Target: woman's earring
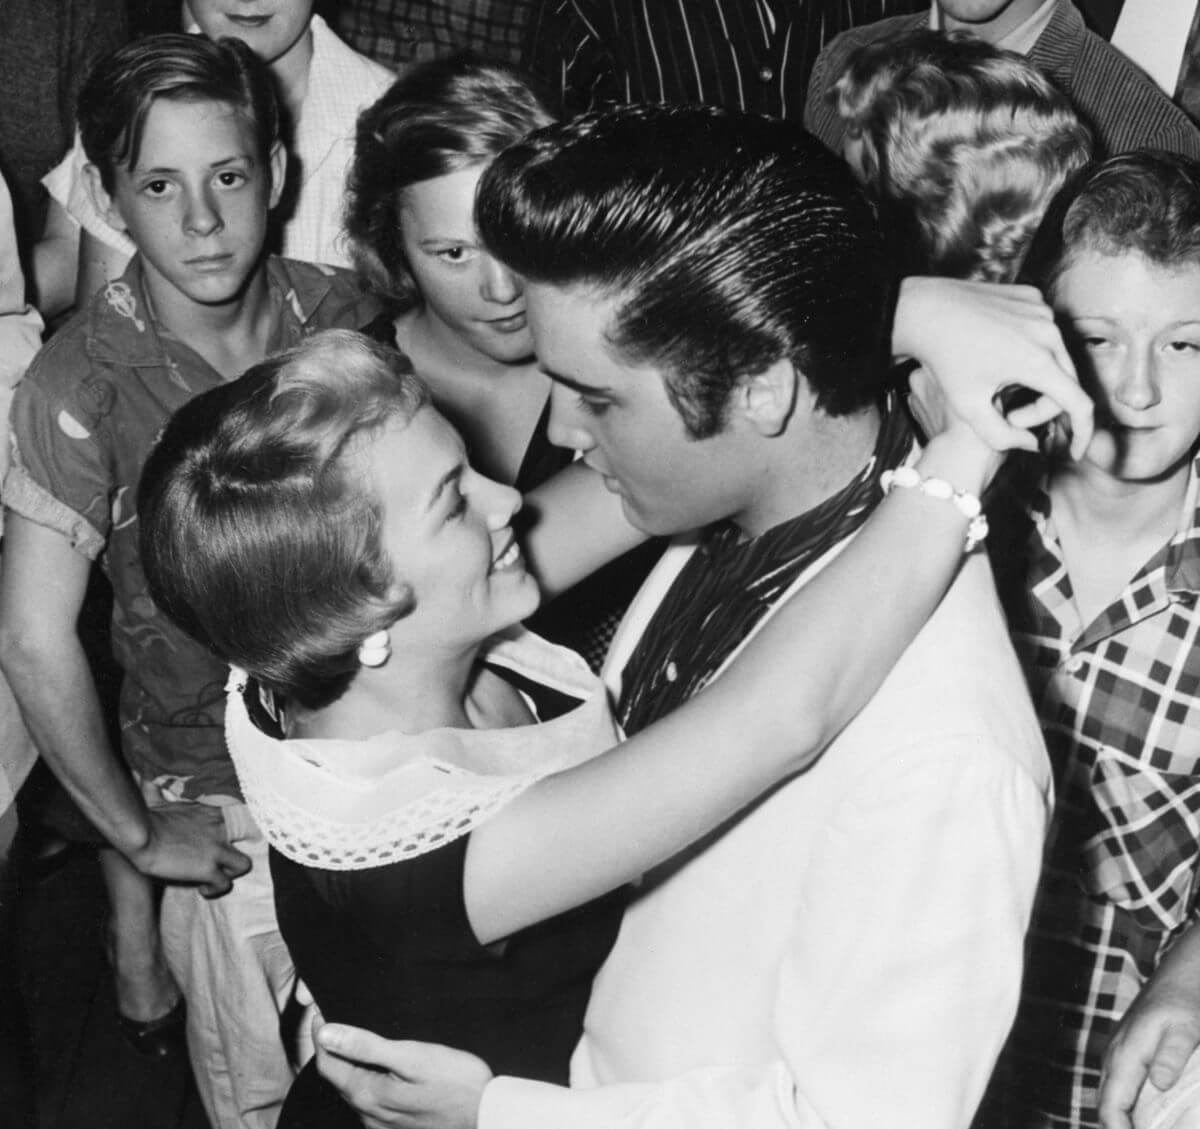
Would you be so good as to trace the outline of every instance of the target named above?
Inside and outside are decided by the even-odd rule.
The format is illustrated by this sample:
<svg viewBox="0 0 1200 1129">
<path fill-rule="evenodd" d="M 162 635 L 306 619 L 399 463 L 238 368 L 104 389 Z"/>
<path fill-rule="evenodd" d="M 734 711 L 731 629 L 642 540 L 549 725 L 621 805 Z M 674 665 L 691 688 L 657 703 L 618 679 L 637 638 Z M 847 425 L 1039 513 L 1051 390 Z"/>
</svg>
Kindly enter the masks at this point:
<svg viewBox="0 0 1200 1129">
<path fill-rule="evenodd" d="M 382 667 L 387 661 L 391 653 L 389 634 L 386 630 L 379 630 L 369 636 L 363 641 L 358 650 L 358 660 L 364 666 L 374 668 Z"/>
</svg>

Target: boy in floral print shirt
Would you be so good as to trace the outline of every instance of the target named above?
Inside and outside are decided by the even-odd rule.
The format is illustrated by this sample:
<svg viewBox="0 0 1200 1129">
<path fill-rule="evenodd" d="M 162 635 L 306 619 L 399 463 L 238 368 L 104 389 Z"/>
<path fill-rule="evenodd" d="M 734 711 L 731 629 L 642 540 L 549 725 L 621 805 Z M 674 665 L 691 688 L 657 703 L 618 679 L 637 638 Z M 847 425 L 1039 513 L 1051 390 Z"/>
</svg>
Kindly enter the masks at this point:
<svg viewBox="0 0 1200 1129">
<path fill-rule="evenodd" d="M 38 354 L 18 392 L 13 409 L 14 462 L 3 488 L 8 521 L 0 590 L 0 657 L 39 749 L 113 848 L 140 873 L 167 881 L 161 914 L 165 958 L 187 1001 L 189 1048 L 204 1104 L 214 1126 L 272 1126 L 291 1071 L 279 1036 L 279 1014 L 295 977 L 275 925 L 264 847 L 243 806 L 222 733 L 223 668 L 158 614 L 148 595 L 138 556 L 134 498 L 143 460 L 168 417 L 184 402 L 319 328 L 359 326 L 376 312 L 348 273 L 264 255 L 268 211 L 278 199 L 285 169 L 275 99 L 268 71 L 244 45 L 179 35 L 147 38 L 101 61 L 81 95 L 81 128 L 95 205 L 139 250 L 123 277 L 105 288 Z M 114 587 L 113 645 L 125 675 L 121 696 L 122 751 L 134 780 L 112 753 L 75 626 L 93 560 L 102 563 Z"/>
</svg>

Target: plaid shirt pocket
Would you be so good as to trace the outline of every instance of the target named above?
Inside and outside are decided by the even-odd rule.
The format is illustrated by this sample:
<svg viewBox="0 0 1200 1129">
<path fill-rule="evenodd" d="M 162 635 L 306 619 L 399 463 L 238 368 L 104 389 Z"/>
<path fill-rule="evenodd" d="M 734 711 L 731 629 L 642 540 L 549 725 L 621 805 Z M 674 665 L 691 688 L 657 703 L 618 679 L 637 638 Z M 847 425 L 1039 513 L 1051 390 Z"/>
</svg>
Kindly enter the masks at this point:
<svg viewBox="0 0 1200 1129">
<path fill-rule="evenodd" d="M 1088 894 L 1126 910 L 1139 926 L 1149 931 L 1174 932 L 1189 919 L 1195 896 L 1195 873 L 1200 850 L 1200 771 L 1163 771 L 1111 746 L 1101 746 L 1092 773 L 1091 790 L 1093 826 L 1082 847 L 1083 885 Z M 1200 762 L 1180 757 L 1180 769 L 1190 761 L 1200 770 Z"/>
</svg>

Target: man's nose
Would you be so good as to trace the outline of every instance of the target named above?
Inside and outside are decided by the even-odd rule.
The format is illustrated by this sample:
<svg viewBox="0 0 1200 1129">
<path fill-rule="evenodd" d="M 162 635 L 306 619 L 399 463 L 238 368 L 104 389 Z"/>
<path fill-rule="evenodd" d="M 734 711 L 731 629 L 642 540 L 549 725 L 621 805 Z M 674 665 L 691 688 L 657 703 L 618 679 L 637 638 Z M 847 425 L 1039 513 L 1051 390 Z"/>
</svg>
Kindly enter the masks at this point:
<svg viewBox="0 0 1200 1129">
<path fill-rule="evenodd" d="M 550 440 L 554 445 L 576 451 L 586 452 L 594 446 L 594 440 L 585 423 L 585 418 L 579 406 L 577 393 L 564 385 L 555 382 L 551 388 L 550 411 L 547 433 Z"/>
</svg>

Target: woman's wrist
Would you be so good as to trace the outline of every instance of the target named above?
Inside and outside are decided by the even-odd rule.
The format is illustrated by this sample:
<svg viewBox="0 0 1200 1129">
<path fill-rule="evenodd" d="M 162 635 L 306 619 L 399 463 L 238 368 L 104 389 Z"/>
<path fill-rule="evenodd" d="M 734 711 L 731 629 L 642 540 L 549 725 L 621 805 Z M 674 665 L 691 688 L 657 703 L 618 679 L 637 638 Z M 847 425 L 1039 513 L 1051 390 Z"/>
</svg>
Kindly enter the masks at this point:
<svg viewBox="0 0 1200 1129">
<path fill-rule="evenodd" d="M 1003 459 L 1002 455 L 986 445 L 968 425 L 959 423 L 929 440 L 915 466 L 922 477 L 943 479 L 951 484 L 957 491 L 980 496 L 991 482 Z"/>
<path fill-rule="evenodd" d="M 988 522 L 982 511 L 982 502 L 977 494 L 957 489 L 952 483 L 943 478 L 923 476 L 914 466 L 903 466 L 883 472 L 880 480 L 885 495 L 898 491 L 909 492 L 923 497 L 944 507 L 943 514 L 956 513 L 965 526 L 964 552 L 970 553 L 986 539 L 988 532 Z"/>
</svg>

